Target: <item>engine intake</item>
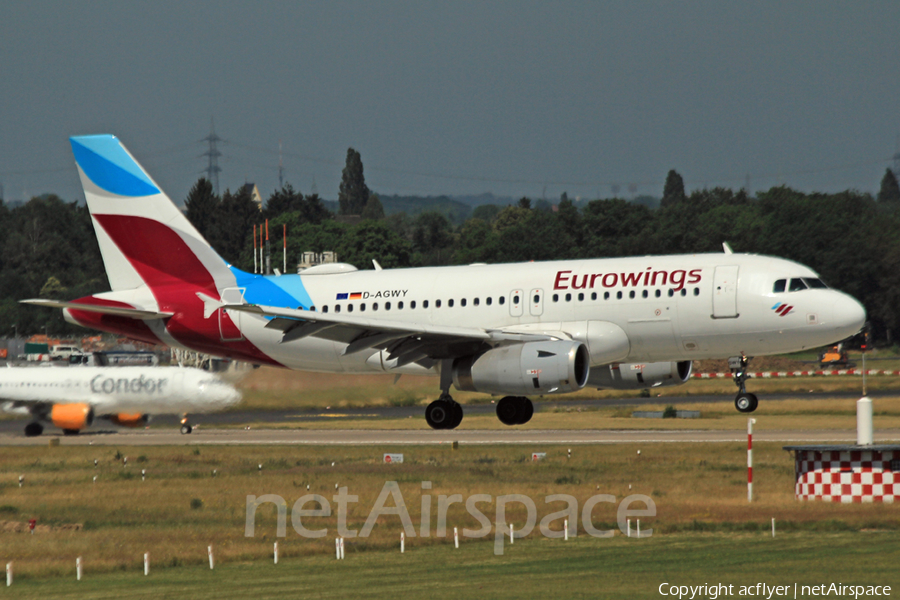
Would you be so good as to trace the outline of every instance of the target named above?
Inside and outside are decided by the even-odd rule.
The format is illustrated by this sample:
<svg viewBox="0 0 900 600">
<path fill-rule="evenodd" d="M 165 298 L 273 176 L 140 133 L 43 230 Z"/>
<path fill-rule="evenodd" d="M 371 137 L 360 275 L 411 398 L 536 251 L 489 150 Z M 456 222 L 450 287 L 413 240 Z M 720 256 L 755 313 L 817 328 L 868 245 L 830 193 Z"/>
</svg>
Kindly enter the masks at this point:
<svg viewBox="0 0 900 600">
<path fill-rule="evenodd" d="M 674 362 L 644 363 L 607 365 L 591 369 L 588 383 L 590 387 L 627 390 L 666 386 L 681 385 L 689 380 L 692 370 L 692 362 L 688 361 Z"/>
<path fill-rule="evenodd" d="M 585 386 L 590 370 L 590 356 L 586 345 L 577 341 L 559 340 L 561 341 L 531 342 L 493 348 L 481 354 L 457 359 L 453 365 L 453 382 L 455 387 L 460 390 L 513 395 L 544 394 L 573 392 Z"/>
<path fill-rule="evenodd" d="M 49 417 L 54 426 L 66 430 L 81 430 L 91 425 L 94 418 L 94 412 L 90 405 L 82 403 L 76 404 L 54 404 L 51 409 Z"/>
</svg>

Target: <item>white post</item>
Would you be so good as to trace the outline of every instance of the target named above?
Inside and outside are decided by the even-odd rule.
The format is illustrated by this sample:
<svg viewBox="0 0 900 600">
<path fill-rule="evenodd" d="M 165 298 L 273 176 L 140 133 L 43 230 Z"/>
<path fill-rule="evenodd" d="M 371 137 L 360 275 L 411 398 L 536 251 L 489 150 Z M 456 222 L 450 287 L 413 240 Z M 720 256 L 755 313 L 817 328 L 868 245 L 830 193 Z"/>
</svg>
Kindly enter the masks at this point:
<svg viewBox="0 0 900 600">
<path fill-rule="evenodd" d="M 6 583 L 7 587 L 11 587 L 13 580 L 13 564 L 14 563 L 10 562 L 6 564 Z"/>
<path fill-rule="evenodd" d="M 145 481 L 146 470 L 142 469 L 141 472 L 142 481 Z"/>
<path fill-rule="evenodd" d="M 345 551 L 344 538 L 340 537 L 340 557 L 342 561 L 345 557 Z"/>
<path fill-rule="evenodd" d="M 753 424 L 755 424 L 756 420 L 752 418 L 748 418 L 748 449 L 747 453 L 748 467 L 748 502 L 752 502 L 753 475 L 752 470 L 752 442 Z"/>
<path fill-rule="evenodd" d="M 772 532 L 772 537 L 774 538 L 776 534 L 775 520 L 774 516 L 771 520 Z"/>
<path fill-rule="evenodd" d="M 514 527 L 512 523 L 511 524 L 510 522 L 509 527 L 510 544 L 514 544 Z"/>
<path fill-rule="evenodd" d="M 336 559 L 339 560 L 340 558 L 340 547 L 339 538 L 335 538 Z"/>
<path fill-rule="evenodd" d="M 143 557 L 144 561 L 144 574 L 145 576 L 149 575 L 149 568 L 150 564 L 149 559 L 149 553 L 144 553 Z"/>
<path fill-rule="evenodd" d="M 97 475 L 93 476 L 93 483 L 96 483 L 97 479 Z"/>
<path fill-rule="evenodd" d="M 20 488 L 24 487 L 23 486 L 24 476 L 22 475 L 20 475 L 18 479 L 18 483 Z"/>
<path fill-rule="evenodd" d="M 857 445 L 873 445 L 873 408 L 871 399 L 866 396 L 857 401 Z"/>
<path fill-rule="evenodd" d="M 400 543 L 400 549 L 401 553 L 405 553 L 405 536 L 404 532 L 401 532 Z"/>
<path fill-rule="evenodd" d="M 208 549 L 209 566 L 211 570 L 214 569 L 214 561 L 213 546 L 209 544 Z"/>
<path fill-rule="evenodd" d="M 568 541 L 569 536 L 568 527 L 568 519 L 564 519 L 564 541 Z"/>
<path fill-rule="evenodd" d="M 641 538 L 640 521 L 641 520 L 637 519 L 637 527 L 636 536 L 637 538 Z"/>
<path fill-rule="evenodd" d="M 630 519 L 627 519 L 627 537 L 631 538 L 631 523 Z"/>
<path fill-rule="evenodd" d="M 459 540 L 458 531 L 457 527 L 454 527 L 454 538 L 455 548 L 458 549 L 459 547 Z"/>
<path fill-rule="evenodd" d="M 274 543 L 274 564 L 278 565 L 278 543 L 276 540 Z"/>
<path fill-rule="evenodd" d="M 80 556 L 76 558 L 76 571 L 77 581 L 80 581 L 82 578 L 82 556 L 81 558 Z"/>
</svg>

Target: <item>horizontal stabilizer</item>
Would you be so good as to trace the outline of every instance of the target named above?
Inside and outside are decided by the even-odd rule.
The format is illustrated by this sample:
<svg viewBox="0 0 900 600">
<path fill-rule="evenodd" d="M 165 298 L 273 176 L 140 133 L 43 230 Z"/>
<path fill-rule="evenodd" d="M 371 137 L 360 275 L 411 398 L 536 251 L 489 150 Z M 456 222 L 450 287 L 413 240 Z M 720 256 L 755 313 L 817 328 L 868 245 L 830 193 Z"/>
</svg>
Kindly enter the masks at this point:
<svg viewBox="0 0 900 600">
<path fill-rule="evenodd" d="M 68 309 L 72 309 L 137 319 L 146 321 L 150 320 L 165 319 L 172 316 L 175 313 L 150 311 L 138 309 L 112 306 L 96 305 L 45 299 L 28 299 L 19 301 L 20 303 L 52 308 Z"/>
</svg>

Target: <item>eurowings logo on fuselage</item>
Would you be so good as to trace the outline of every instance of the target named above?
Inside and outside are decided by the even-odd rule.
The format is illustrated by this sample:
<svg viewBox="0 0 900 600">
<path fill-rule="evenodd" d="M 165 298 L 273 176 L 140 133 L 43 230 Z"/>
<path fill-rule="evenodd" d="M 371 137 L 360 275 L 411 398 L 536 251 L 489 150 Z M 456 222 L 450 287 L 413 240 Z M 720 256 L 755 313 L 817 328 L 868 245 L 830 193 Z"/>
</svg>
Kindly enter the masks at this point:
<svg viewBox="0 0 900 600">
<path fill-rule="evenodd" d="M 778 303 L 771 308 L 777 314 L 782 317 L 786 316 L 792 312 L 793 306 L 785 303 Z"/>
</svg>

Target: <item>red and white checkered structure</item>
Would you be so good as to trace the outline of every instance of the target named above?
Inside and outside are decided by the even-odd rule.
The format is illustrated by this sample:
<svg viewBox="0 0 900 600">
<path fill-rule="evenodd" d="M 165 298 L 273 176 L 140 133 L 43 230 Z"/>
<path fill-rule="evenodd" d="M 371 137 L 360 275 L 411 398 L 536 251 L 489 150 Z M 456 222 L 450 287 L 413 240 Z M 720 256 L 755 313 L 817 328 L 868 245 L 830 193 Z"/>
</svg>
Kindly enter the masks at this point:
<svg viewBox="0 0 900 600">
<path fill-rule="evenodd" d="M 845 503 L 879 502 L 890 503 L 900 500 L 900 446 L 808 446 L 804 447 L 784 447 L 795 454 L 795 495 L 798 500 L 820 500 Z"/>
</svg>

